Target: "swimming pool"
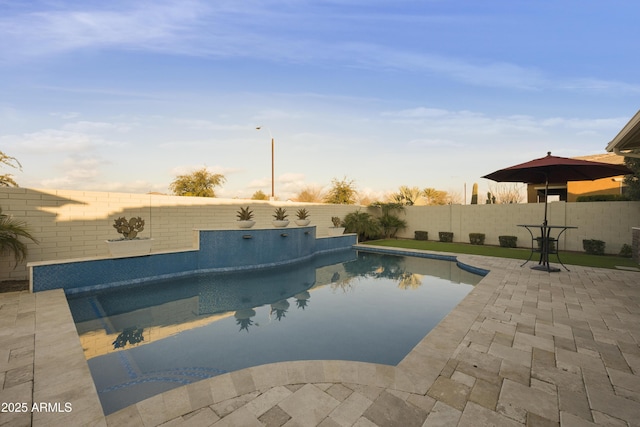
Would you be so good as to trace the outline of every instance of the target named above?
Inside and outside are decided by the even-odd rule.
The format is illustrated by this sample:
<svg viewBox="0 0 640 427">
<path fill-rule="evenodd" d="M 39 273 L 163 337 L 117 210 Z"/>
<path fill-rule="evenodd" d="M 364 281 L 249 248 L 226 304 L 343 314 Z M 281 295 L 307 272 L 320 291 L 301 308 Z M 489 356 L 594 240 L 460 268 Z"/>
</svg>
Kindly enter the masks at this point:
<svg viewBox="0 0 640 427">
<path fill-rule="evenodd" d="M 309 261 L 278 268 L 246 272 L 206 274 L 68 297 L 71 311 L 106 415 L 169 389 L 223 373 L 272 362 L 299 360 L 349 360 L 396 365 L 483 277 L 458 268 L 455 262 L 348 250 L 315 257 Z"/>
</svg>

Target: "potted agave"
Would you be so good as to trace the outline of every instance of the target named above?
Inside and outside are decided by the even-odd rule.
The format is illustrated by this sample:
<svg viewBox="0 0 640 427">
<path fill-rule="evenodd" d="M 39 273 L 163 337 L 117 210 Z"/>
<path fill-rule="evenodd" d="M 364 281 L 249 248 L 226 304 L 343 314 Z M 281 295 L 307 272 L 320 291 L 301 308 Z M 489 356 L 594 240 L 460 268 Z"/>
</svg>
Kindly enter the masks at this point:
<svg viewBox="0 0 640 427">
<path fill-rule="evenodd" d="M 289 222 L 286 218 L 288 217 L 288 214 L 286 214 L 286 209 L 285 209 L 281 207 L 275 209 L 273 217 L 275 218 L 272 222 L 275 228 L 276 227 L 284 227 L 288 226 Z"/>
<path fill-rule="evenodd" d="M 333 226 L 328 228 L 328 232 L 329 236 L 335 236 L 342 235 L 346 228 L 341 226 L 342 222 L 340 218 L 335 216 L 331 218 L 331 219 Z"/>
<path fill-rule="evenodd" d="M 248 205 L 245 209 L 241 207 L 239 211 L 237 211 L 237 219 L 238 217 L 237 223 L 240 228 L 250 228 L 254 226 L 256 222 L 252 219 L 254 215 L 253 212 Z"/>
<path fill-rule="evenodd" d="M 307 226 L 310 222 L 309 217 L 309 213 L 305 208 L 301 208 L 296 211 L 296 214 L 297 218 L 294 222 L 299 226 Z"/>
<path fill-rule="evenodd" d="M 140 217 L 133 217 L 128 220 L 124 217 L 120 217 L 114 220 L 113 226 L 118 233 L 123 236 L 119 239 L 108 240 L 106 241 L 111 257 L 121 257 L 126 256 L 141 255 L 150 253 L 153 239 L 149 238 L 141 238 L 137 235 L 144 230 L 145 221 Z"/>
</svg>

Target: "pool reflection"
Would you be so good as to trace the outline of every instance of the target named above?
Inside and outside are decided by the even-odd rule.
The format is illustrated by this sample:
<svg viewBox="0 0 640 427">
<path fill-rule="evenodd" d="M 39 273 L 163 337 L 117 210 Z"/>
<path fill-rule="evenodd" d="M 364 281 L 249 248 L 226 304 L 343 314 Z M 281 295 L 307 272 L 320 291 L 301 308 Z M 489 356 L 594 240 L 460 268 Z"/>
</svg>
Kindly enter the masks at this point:
<svg viewBox="0 0 640 427">
<path fill-rule="evenodd" d="M 458 268 L 453 262 L 348 251 L 281 268 L 237 273 L 200 275 L 69 298 L 69 304 L 106 414 L 179 385 L 225 372 L 277 361 L 321 359 L 357 360 L 377 363 L 396 364 L 462 299 L 481 278 Z"/>
</svg>

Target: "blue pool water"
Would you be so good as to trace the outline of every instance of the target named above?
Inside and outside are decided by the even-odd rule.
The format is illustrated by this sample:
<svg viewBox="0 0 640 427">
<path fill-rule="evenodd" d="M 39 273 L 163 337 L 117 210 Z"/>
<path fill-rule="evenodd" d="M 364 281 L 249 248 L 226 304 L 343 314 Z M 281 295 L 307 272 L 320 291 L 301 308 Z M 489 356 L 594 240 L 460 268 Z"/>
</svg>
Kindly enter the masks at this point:
<svg viewBox="0 0 640 427">
<path fill-rule="evenodd" d="M 278 361 L 330 359 L 360 361 L 396 365 L 483 277 L 458 268 L 455 262 L 348 250 L 315 257 L 309 261 L 274 269 L 265 269 L 247 272 L 200 275 L 68 297 L 71 311 L 106 415 L 169 389 L 223 373 Z"/>
</svg>

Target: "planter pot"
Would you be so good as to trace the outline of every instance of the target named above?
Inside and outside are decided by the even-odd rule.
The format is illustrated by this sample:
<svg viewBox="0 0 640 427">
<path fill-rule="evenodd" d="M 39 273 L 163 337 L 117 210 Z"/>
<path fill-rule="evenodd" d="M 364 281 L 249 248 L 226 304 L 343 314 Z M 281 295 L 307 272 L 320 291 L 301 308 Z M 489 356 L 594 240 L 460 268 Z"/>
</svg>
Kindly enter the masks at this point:
<svg viewBox="0 0 640 427">
<path fill-rule="evenodd" d="M 287 227 L 289 223 L 289 221 L 287 220 L 273 220 L 272 223 L 274 227 Z"/>
<path fill-rule="evenodd" d="M 254 226 L 255 225 L 255 221 L 251 220 L 238 220 L 237 223 L 239 228 L 250 228 Z"/>
<path fill-rule="evenodd" d="M 328 231 L 329 236 L 338 236 L 343 234 L 345 230 L 345 227 L 330 227 L 329 226 Z"/>
<path fill-rule="evenodd" d="M 111 257 L 122 257 L 149 254 L 151 250 L 153 238 L 146 238 L 144 239 L 134 239 L 128 240 L 124 239 L 120 240 L 107 240 L 106 242 Z"/>
<path fill-rule="evenodd" d="M 295 222 L 298 226 L 305 226 L 309 225 L 310 221 L 309 219 L 296 219 Z"/>
</svg>

